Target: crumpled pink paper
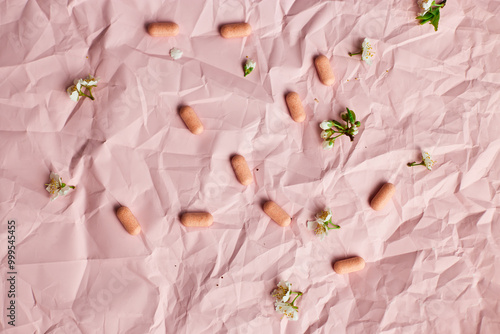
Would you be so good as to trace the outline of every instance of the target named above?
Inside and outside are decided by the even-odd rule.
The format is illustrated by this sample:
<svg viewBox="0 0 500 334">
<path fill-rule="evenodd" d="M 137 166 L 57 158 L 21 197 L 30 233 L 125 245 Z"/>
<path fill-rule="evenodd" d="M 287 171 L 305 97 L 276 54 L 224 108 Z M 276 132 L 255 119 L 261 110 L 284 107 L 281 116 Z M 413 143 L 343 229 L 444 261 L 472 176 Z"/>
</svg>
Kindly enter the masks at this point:
<svg viewBox="0 0 500 334">
<path fill-rule="evenodd" d="M 438 32 L 416 22 L 417 1 L 111 1 L 56 0 L 52 1 L 5 1 L 0 4 L 0 140 L 0 195 L 2 271 L 0 330 L 4 333 L 132 333 L 500 333 L 500 262 L 499 187 L 500 70 L 498 58 L 500 34 L 500 4 L 497 0 L 448 2 L 442 13 Z M 346 106 L 355 111 L 362 125 L 354 142 L 339 137 L 332 151 L 322 151 L 319 123 L 326 119 L 339 119 Z M 17 247 L 16 328 L 6 324 L 7 220 L 15 218 Z M 288 280 L 305 295 L 298 299 L 299 320 L 291 323 L 275 312 L 271 292 L 279 280 Z M 101 77 L 93 102 L 86 98 L 74 104 L 65 93 L 72 80 L 90 74 Z M 305 225 L 326 205 L 333 210 L 333 221 L 341 226 L 321 243 Z M 256 180 L 247 188 L 238 183 L 228 161 L 235 152 L 245 156 Z M 209 211 L 216 221 L 209 229 L 184 228 L 178 218 L 183 211 Z M 272 198 L 294 218 L 290 227 L 280 228 L 261 211 L 262 202 Z M 142 225 L 143 233 L 135 238 L 127 234 L 114 214 L 119 205 L 128 205 Z M 44 186 L 52 170 L 77 189 L 51 203 Z M 249 38 L 226 40 L 218 36 L 221 23 L 248 21 L 254 29 Z M 191 135 L 177 113 L 179 105 L 192 105 L 206 128 L 200 136 Z M 337 80 L 333 87 L 320 84 L 312 59 L 320 53 L 329 57 Z M 145 24 L 157 21 L 176 21 L 181 33 L 174 38 L 152 38 L 146 34 Z M 374 212 L 368 202 L 384 182 L 393 182 L 398 190 L 384 211 Z M 307 115 L 304 123 L 294 123 L 283 100 L 288 90 L 300 93 Z M 367 261 L 365 270 L 347 275 L 335 274 L 332 262 L 356 254 Z M 358 51 L 365 36 L 372 40 L 376 54 L 372 67 L 347 53 Z M 423 167 L 407 168 L 406 163 L 417 160 L 424 149 L 438 162 L 431 173 Z M 256 69 L 244 79 L 242 65 L 247 55 L 258 63 Z M 185 52 L 183 58 L 174 62 L 167 53 L 174 46 Z"/>
</svg>

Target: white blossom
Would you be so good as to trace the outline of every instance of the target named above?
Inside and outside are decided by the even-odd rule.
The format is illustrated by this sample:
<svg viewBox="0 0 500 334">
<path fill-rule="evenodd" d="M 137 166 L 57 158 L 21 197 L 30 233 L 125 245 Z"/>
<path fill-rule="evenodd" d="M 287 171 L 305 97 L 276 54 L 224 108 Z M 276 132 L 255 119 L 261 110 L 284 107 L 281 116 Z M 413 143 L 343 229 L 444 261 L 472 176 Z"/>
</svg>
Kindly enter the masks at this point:
<svg viewBox="0 0 500 334">
<path fill-rule="evenodd" d="M 170 49 L 169 54 L 170 52 L 171 59 L 172 57 L 175 61 L 176 60 L 180 59 L 183 55 L 183 51 L 174 47 L 175 48 Z"/>
<path fill-rule="evenodd" d="M 308 221 L 307 225 L 308 227 L 308 229 L 313 230 L 317 237 L 318 236 L 322 241 L 328 234 L 328 230 L 325 225 L 324 223 L 321 223 L 316 220 L 317 221 Z"/>
<path fill-rule="evenodd" d="M 298 309 L 290 304 L 291 303 L 277 302 L 279 301 L 275 302 L 276 311 L 281 313 L 285 315 L 288 319 L 295 321 L 298 320 Z"/>
<path fill-rule="evenodd" d="M 287 281 L 280 281 L 276 289 L 274 289 L 271 295 L 276 298 L 276 301 L 282 302 L 286 302 L 289 300 L 291 292 L 291 285 L 292 284 Z"/>
<path fill-rule="evenodd" d="M 60 196 L 62 196 L 66 195 L 68 191 L 72 188 L 74 188 L 74 186 L 70 186 L 66 184 L 62 181 L 62 179 L 57 173 L 51 172 L 50 175 L 50 179 L 51 179 L 49 184 L 46 184 L 46 190 L 50 193 L 51 197 L 51 200 L 53 200 Z"/>
<path fill-rule="evenodd" d="M 421 11 L 419 15 L 421 16 L 428 12 L 431 8 L 434 2 L 434 0 L 418 0 L 418 4 L 419 8 Z"/>
<path fill-rule="evenodd" d="M 67 88 L 67 92 L 71 100 L 75 101 L 73 102 L 78 102 L 78 101 L 80 97 L 79 93 L 75 85 L 71 85 L 71 86 Z"/>
<path fill-rule="evenodd" d="M 423 161 L 425 166 L 428 170 L 432 170 L 432 168 L 435 163 L 436 162 L 432 160 L 430 154 L 426 152 L 423 152 L 422 157 L 423 157 Z"/>
<path fill-rule="evenodd" d="M 367 38 L 365 38 L 362 44 L 362 60 L 364 60 L 368 65 L 372 65 L 372 60 L 375 55 L 375 53 L 372 46 L 370 42 Z"/>
</svg>

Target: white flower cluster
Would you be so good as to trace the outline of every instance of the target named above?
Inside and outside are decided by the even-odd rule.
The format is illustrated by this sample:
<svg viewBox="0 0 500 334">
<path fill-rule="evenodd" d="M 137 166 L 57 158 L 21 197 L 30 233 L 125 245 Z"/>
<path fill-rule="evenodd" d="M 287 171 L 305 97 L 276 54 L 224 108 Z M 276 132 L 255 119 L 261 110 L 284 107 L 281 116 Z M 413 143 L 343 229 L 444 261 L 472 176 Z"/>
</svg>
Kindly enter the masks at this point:
<svg viewBox="0 0 500 334">
<path fill-rule="evenodd" d="M 314 221 L 307 221 L 307 225 L 309 229 L 314 231 L 317 236 L 322 240 L 327 236 L 330 229 L 337 229 L 341 227 L 332 223 L 332 211 L 328 208 L 325 209 L 317 214 Z"/>
<path fill-rule="evenodd" d="M 81 96 L 85 96 L 90 98 L 94 101 L 94 97 L 92 95 L 91 90 L 93 87 L 97 87 L 97 82 L 98 84 L 99 79 L 92 76 L 93 75 L 89 75 L 84 79 L 75 79 L 74 84 L 67 88 L 67 92 L 71 100 L 78 102 Z M 88 94 L 83 93 L 83 88 L 87 88 Z"/>
<path fill-rule="evenodd" d="M 291 284 L 287 281 L 280 281 L 276 289 L 274 289 L 271 295 L 276 298 L 275 305 L 275 310 L 280 313 L 281 313 L 289 319 L 294 321 L 298 320 L 298 307 L 293 305 L 297 297 L 303 293 L 295 292 L 291 291 Z M 298 296 L 291 302 L 289 302 L 292 293 L 296 293 Z"/>
</svg>

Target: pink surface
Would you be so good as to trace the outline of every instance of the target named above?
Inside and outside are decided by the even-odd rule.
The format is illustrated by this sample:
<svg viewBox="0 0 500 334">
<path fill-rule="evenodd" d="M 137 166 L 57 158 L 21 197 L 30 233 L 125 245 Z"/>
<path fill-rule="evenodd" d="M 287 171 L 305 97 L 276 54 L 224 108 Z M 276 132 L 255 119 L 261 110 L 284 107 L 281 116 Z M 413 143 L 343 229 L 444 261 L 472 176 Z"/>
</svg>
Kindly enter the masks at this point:
<svg viewBox="0 0 500 334">
<path fill-rule="evenodd" d="M 0 158 L 0 196 L 2 273 L 0 330 L 8 333 L 500 333 L 500 293 L 499 157 L 500 102 L 500 1 L 449 1 L 442 14 L 439 31 L 416 23 L 417 1 L 170 1 L 5 1 L 0 3 Z M 352 144 L 346 136 L 337 141 L 332 151 L 322 151 L 319 122 L 339 116 L 346 106 L 354 110 L 363 126 Z M 6 325 L 7 219 L 17 221 L 17 327 Z M 275 312 L 271 293 L 278 280 L 292 281 L 294 289 L 305 293 L 298 301 L 300 314 L 298 322 L 288 321 Z M 305 225 L 324 206 L 332 207 L 334 221 L 342 227 L 320 242 Z M 102 79 L 93 91 L 96 101 L 84 99 L 75 104 L 65 93 L 72 80 L 91 73 Z M 236 153 L 245 155 L 256 181 L 246 188 L 236 181 L 229 158 Z M 312 60 L 319 52 L 330 58 L 337 81 L 331 88 L 320 84 Z M 44 187 L 52 170 L 77 189 L 51 203 Z M 249 21 L 254 33 L 247 39 L 224 40 L 217 31 L 222 23 Z M 209 229 L 186 228 L 180 224 L 179 214 L 186 211 L 209 211 L 215 222 Z M 393 182 L 397 190 L 392 202 L 381 212 L 372 211 L 368 202 L 383 182 Z M 269 219 L 261 209 L 262 202 L 273 199 L 293 217 L 291 226 L 283 229 Z M 342 276 L 333 272 L 332 261 L 356 254 L 368 262 L 364 271 Z M 176 38 L 152 38 L 145 33 L 146 22 L 176 21 L 181 31 Z M 189 132 L 177 113 L 178 105 L 192 105 L 206 128 L 198 137 Z M 127 234 L 114 214 L 119 205 L 129 206 L 144 230 L 136 237 Z M 284 95 L 291 90 L 299 92 L 308 115 L 304 123 L 294 123 L 286 108 Z M 371 38 L 377 55 L 371 67 L 346 53 L 358 50 L 364 37 Z M 408 168 L 405 163 L 417 160 L 422 149 L 428 150 L 437 162 L 432 173 L 421 167 Z M 258 62 L 255 71 L 244 79 L 242 65 L 246 55 Z M 184 51 L 184 58 L 174 62 L 167 53 L 174 46 Z"/>
</svg>

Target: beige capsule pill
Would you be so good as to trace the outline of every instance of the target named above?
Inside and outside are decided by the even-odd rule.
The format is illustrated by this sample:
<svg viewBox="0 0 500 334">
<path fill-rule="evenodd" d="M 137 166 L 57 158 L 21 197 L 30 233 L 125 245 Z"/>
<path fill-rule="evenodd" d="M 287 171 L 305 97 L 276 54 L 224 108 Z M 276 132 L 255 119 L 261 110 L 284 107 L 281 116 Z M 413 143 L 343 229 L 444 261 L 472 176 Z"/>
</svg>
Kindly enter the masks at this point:
<svg viewBox="0 0 500 334">
<path fill-rule="evenodd" d="M 210 213 L 204 212 L 192 212 L 190 213 L 184 213 L 181 217 L 181 222 L 184 226 L 191 227 L 207 227 L 213 224 L 213 217 Z"/>
<path fill-rule="evenodd" d="M 132 235 L 136 235 L 140 233 L 141 231 L 141 227 L 136 218 L 128 207 L 123 206 L 118 209 L 116 213 L 117 217 L 127 232 Z"/>
<path fill-rule="evenodd" d="M 151 23 L 147 25 L 147 30 L 150 35 L 154 37 L 172 37 L 178 35 L 179 31 L 179 27 L 176 23 L 172 22 L 154 22 L 156 23 Z"/>
<path fill-rule="evenodd" d="M 250 169 L 249 168 L 245 158 L 240 155 L 236 155 L 231 158 L 231 164 L 238 180 L 241 184 L 246 186 L 252 183 L 253 181 L 253 177 Z"/>
<path fill-rule="evenodd" d="M 184 106 L 180 108 L 179 114 L 182 119 L 189 130 L 194 134 L 199 134 L 203 132 L 204 128 L 200 120 L 195 112 L 191 107 L 187 106 Z"/>
<path fill-rule="evenodd" d="M 306 116 L 299 94 L 295 92 L 291 92 L 286 95 L 286 101 L 290 114 L 292 118 L 295 122 L 302 122 L 305 120 Z"/>
<path fill-rule="evenodd" d="M 335 79 L 329 60 L 326 56 L 322 55 L 320 55 L 316 57 L 314 61 L 317 72 L 320 80 L 324 85 L 329 86 L 333 85 Z"/>
<path fill-rule="evenodd" d="M 354 257 L 346 259 L 335 262 L 333 267 L 335 272 L 339 274 L 346 274 L 362 270 L 365 266 L 365 262 L 363 258 L 359 257 Z"/>
<path fill-rule="evenodd" d="M 382 210 L 392 198 L 395 192 L 395 186 L 391 183 L 385 183 L 381 188 L 372 200 L 370 204 L 373 209 L 377 211 Z"/>
<path fill-rule="evenodd" d="M 252 31 L 251 25 L 247 23 L 234 23 L 230 24 L 226 24 L 221 27 L 220 32 L 221 36 L 225 38 L 237 38 L 246 37 L 250 35 Z"/>
<path fill-rule="evenodd" d="M 291 221 L 291 217 L 279 206 L 274 202 L 272 201 L 268 201 L 263 205 L 263 209 L 266 214 L 274 221 L 279 225 L 283 227 L 290 225 Z"/>
</svg>

